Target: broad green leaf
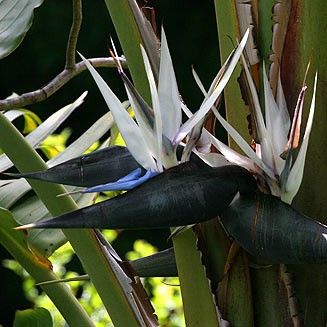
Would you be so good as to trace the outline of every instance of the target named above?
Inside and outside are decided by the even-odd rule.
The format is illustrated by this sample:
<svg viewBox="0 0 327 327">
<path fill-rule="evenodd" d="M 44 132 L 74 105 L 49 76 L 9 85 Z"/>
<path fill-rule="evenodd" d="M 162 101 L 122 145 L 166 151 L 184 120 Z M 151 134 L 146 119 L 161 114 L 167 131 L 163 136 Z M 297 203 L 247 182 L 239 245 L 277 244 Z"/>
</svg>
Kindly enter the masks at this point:
<svg viewBox="0 0 327 327">
<path fill-rule="evenodd" d="M 92 231 L 88 230 L 66 230 L 65 233 L 73 247 L 77 252 L 82 263 L 91 278 L 93 283 L 97 289 L 100 296 L 114 323 L 120 325 L 137 326 L 135 315 L 132 308 L 127 302 L 125 297 L 101 248 L 100 249 Z M 15 164 L 20 171 L 45 170 L 46 166 L 42 160 L 19 132 L 4 116 L 0 114 L 0 145 Z M 74 326 L 87 326 L 92 325 L 85 311 L 81 310 L 79 302 L 67 291 L 67 287 L 61 287 L 59 295 L 55 284 L 50 287 L 44 287 L 47 293 L 53 300 L 64 316 L 69 325 Z M 35 191 L 48 208 L 52 215 L 56 215 L 77 209 L 77 205 L 74 202 L 71 197 L 58 198 L 55 196 L 66 191 L 62 186 L 54 184 L 50 185 L 34 181 L 30 181 Z M 50 275 L 49 271 L 43 272 L 41 277 L 39 273 L 35 279 L 38 281 L 52 279 L 43 275 Z M 25 269 L 35 275 L 32 269 Z M 110 288 L 110 292 L 106 291 Z"/>
<path fill-rule="evenodd" d="M 12 214 L 7 210 L 1 207 L 0 208 L 0 226 L 1 232 L 5 233 L 10 237 L 15 240 L 19 246 L 26 248 L 26 246 L 25 237 L 23 233 L 16 233 L 13 228 L 17 227 L 17 222 L 13 219 Z"/>
<path fill-rule="evenodd" d="M 46 280 L 55 280 L 56 278 L 52 271 L 50 262 L 45 258 L 38 256 L 31 252 L 26 243 L 26 234 L 18 233 L 14 229 L 17 225 L 10 212 L 7 210 L 0 208 L 0 242 L 33 278 L 38 282 Z M 70 326 L 93 326 L 91 321 L 69 289 L 63 285 L 54 285 L 50 288 L 44 286 L 43 288 L 62 314 Z M 28 324 L 23 324 L 23 326 L 31 326 Z"/>
<path fill-rule="evenodd" d="M 52 318 L 50 313 L 47 309 L 43 308 L 34 308 L 36 309 L 32 309 L 20 310 L 16 311 L 14 323 L 14 327 L 48 327 L 52 327 L 53 323 Z"/>
<path fill-rule="evenodd" d="M 2 186 L 0 186 L 0 206 L 4 208 L 8 209 L 19 199 L 25 194 L 32 189 L 31 188 L 31 187 L 25 179 L 20 179 L 16 180 L 8 180 L 9 183 Z"/>
<path fill-rule="evenodd" d="M 196 237 L 191 229 L 190 229 L 176 236 L 173 240 L 177 266 L 181 288 L 185 318 L 185 322 L 187 326 L 228 326 L 226 321 L 222 318 L 211 290 L 210 280 L 207 278 L 205 268 L 201 259 L 202 256 L 197 247 L 196 241 Z M 199 297 L 201 300 L 199 303 Z"/>
<path fill-rule="evenodd" d="M 1 0 L 0 3 L 0 59 L 1 59 L 7 56 L 17 48 L 22 41 L 25 35 L 31 26 L 32 22 L 34 9 L 38 7 L 42 4 L 43 0 Z"/>
</svg>

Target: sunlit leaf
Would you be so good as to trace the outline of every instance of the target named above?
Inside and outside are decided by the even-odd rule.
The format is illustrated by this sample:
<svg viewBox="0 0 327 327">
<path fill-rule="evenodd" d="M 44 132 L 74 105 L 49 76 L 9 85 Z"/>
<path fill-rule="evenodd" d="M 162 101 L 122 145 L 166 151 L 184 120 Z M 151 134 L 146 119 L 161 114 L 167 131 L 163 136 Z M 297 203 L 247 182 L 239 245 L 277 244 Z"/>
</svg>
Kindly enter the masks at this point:
<svg viewBox="0 0 327 327">
<path fill-rule="evenodd" d="M 36 308 L 34 309 L 18 310 L 15 315 L 14 325 L 12 326 L 17 327 L 41 327 L 39 326 L 46 327 L 52 327 L 53 325 L 52 318 L 50 312 L 44 308 Z"/>
</svg>

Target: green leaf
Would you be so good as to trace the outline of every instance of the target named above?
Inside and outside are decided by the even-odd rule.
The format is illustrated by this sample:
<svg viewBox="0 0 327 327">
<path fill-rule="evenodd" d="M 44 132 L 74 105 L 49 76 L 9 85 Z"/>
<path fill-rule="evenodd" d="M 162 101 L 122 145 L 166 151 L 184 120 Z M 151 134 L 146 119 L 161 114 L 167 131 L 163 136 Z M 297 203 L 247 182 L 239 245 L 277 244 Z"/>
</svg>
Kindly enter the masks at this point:
<svg viewBox="0 0 327 327">
<path fill-rule="evenodd" d="M 217 307 L 210 286 L 210 282 L 206 275 L 204 267 L 201 260 L 201 254 L 196 245 L 196 238 L 192 230 L 190 229 L 174 238 L 173 240 L 177 266 L 181 287 L 186 326 L 227 326 L 226 321 L 223 320 Z"/>
<path fill-rule="evenodd" d="M 26 243 L 26 238 L 24 233 L 18 233 L 13 228 L 17 226 L 17 224 L 13 218 L 11 212 L 0 207 L 0 242 L 22 266 L 37 282 L 55 280 L 56 278 L 51 269 L 51 265 L 48 260 L 31 252 Z M 55 285 L 51 287 L 44 286 L 43 288 L 62 314 L 69 324 L 78 326 L 82 324 L 86 326 L 93 326 L 91 321 L 69 289 L 64 285 Z M 31 326 L 26 324 L 23 326 Z"/>
<path fill-rule="evenodd" d="M 6 233 L 7 236 L 11 238 L 20 246 L 24 248 L 26 248 L 26 244 L 24 234 L 22 233 L 16 233 L 13 228 L 17 227 L 17 223 L 16 222 L 13 218 L 10 212 L 10 211 L 0 207 L 0 228 L 1 232 Z"/>
<path fill-rule="evenodd" d="M 14 0 L 10 1 L 2 0 L 0 3 L 0 59 L 1 59 L 7 56 L 17 48 L 22 41 L 25 35 L 31 26 L 32 22 L 34 9 L 38 7 L 42 4 L 43 0 Z"/>
<path fill-rule="evenodd" d="M 78 254 L 84 267 L 90 276 L 102 299 L 105 306 L 109 312 L 114 323 L 129 326 L 137 326 L 137 321 L 133 310 L 128 303 L 119 283 L 115 278 L 114 273 L 96 239 L 92 230 L 66 230 L 65 234 Z M 18 170 L 23 171 L 33 171 L 46 169 L 46 165 L 40 158 L 35 151 L 26 141 L 15 127 L 0 113 L 0 146 L 7 154 L 14 163 Z M 86 315 L 85 311 L 81 310 L 78 302 L 67 289 L 62 287 L 59 290 L 52 285 L 44 288 L 65 318 L 71 326 L 92 325 Z M 56 195 L 67 192 L 62 186 L 54 184 L 50 185 L 34 181 L 30 181 L 31 185 L 40 198 L 46 205 L 52 215 L 56 215 L 76 209 L 76 205 L 70 197 L 57 198 Z M 51 278 L 39 275 L 34 278 L 39 281 L 52 279 Z M 37 272 L 31 270 L 33 267 L 28 271 L 35 276 Z"/>
<path fill-rule="evenodd" d="M 52 327 L 53 323 L 51 315 L 49 311 L 44 308 L 34 308 L 36 309 L 31 309 L 21 310 L 17 311 L 15 315 L 14 327 Z"/>
</svg>

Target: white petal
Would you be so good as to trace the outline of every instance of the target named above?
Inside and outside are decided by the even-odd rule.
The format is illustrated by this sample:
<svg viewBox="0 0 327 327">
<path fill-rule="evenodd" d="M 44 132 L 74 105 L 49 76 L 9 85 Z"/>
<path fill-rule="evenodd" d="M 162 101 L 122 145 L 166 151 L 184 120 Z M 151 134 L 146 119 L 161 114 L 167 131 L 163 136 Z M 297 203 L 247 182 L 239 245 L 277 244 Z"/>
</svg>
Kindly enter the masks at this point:
<svg viewBox="0 0 327 327">
<path fill-rule="evenodd" d="M 162 172 L 162 123 L 160 107 L 159 99 L 155 81 L 152 71 L 150 63 L 145 50 L 141 44 L 141 50 L 145 67 L 146 72 L 149 83 L 152 101 L 152 105 L 154 112 L 155 123 L 155 127 L 157 146 L 158 151 L 156 157 L 158 170 Z"/>
<path fill-rule="evenodd" d="M 216 148 L 228 161 L 232 163 L 240 166 L 254 173 L 254 172 L 259 173 L 259 172 L 258 168 L 254 165 L 253 161 L 230 148 L 225 144 L 217 139 L 217 138 L 213 137 L 212 142 L 212 143 Z"/>
<path fill-rule="evenodd" d="M 215 115 L 219 121 L 229 134 L 248 157 L 253 160 L 253 162 L 259 166 L 270 178 L 275 179 L 274 174 L 269 167 L 267 167 L 265 163 L 260 159 L 250 146 L 233 127 L 223 118 L 215 108 L 213 108 L 213 111 Z"/>
<path fill-rule="evenodd" d="M 254 117 L 258 135 L 260 140 L 261 150 L 262 156 L 262 160 L 270 169 L 274 169 L 274 161 L 272 143 L 266 128 L 261 109 L 256 87 L 244 56 L 242 54 L 241 58 L 246 75 L 252 97 L 254 108 Z"/>
<path fill-rule="evenodd" d="M 129 150 L 135 159 L 147 170 L 151 169 L 155 171 L 157 167 L 145 142 L 142 134 L 138 126 L 134 121 L 129 115 L 122 104 L 100 75 L 86 59 L 80 54 L 80 55 L 95 81 L 100 91 L 108 106 L 112 113 L 116 123 L 127 145 Z"/>
<path fill-rule="evenodd" d="M 278 107 L 282 116 L 283 123 L 285 127 L 286 130 L 289 131 L 291 122 L 290 121 L 290 117 L 287 106 L 286 101 L 283 90 L 280 77 L 280 73 L 278 76 L 277 93 L 276 99 Z"/>
<path fill-rule="evenodd" d="M 84 92 L 81 96 L 72 103 L 57 111 L 48 118 L 35 129 L 24 138 L 29 144 L 31 147 L 35 148 L 44 140 L 58 128 L 69 116 L 76 108 L 82 104 L 88 92 Z M 0 171 L 3 171 L 13 166 L 12 162 L 9 159 L 4 153 L 0 157 Z"/>
<path fill-rule="evenodd" d="M 283 201 L 288 202 L 286 203 L 291 203 L 294 197 L 298 191 L 302 181 L 305 162 L 306 155 L 312 126 L 315 108 L 315 102 L 317 82 L 317 72 L 315 77 L 313 94 L 310 109 L 308 118 L 305 132 L 301 146 L 298 155 L 292 168 L 291 169 L 286 185 L 286 192 L 282 196 Z"/>
<path fill-rule="evenodd" d="M 160 105 L 162 121 L 163 134 L 167 136 L 170 140 L 174 140 L 173 139 L 179 129 L 182 122 L 181 102 L 173 66 L 165 34 L 164 29 L 162 29 L 161 45 L 160 58 L 160 65 L 158 86 L 158 90 Z"/>
<path fill-rule="evenodd" d="M 222 153 L 227 160 L 232 163 L 236 164 L 245 168 L 253 172 L 259 173 L 258 169 L 253 163 L 253 161 L 242 155 L 233 150 L 223 143 L 221 142 L 206 130 L 202 134 L 203 137 L 207 137 L 217 149 L 218 151 Z M 192 71 L 193 75 L 200 89 L 206 98 L 207 94 L 201 80 L 193 68 Z M 206 163 L 208 159 L 203 157 L 199 155 Z M 255 156 L 255 154 L 252 149 L 249 147 L 250 149 L 247 150 L 251 151 Z M 214 165 L 214 162 L 208 163 L 210 165 Z M 214 107 L 214 113 L 218 112 Z M 247 148 L 248 146 L 244 140 Z M 235 129 L 230 126 L 233 130 Z M 240 139 L 242 137 L 239 135 Z M 261 158 L 256 158 L 259 160 Z"/>
<path fill-rule="evenodd" d="M 272 150 L 274 163 L 274 167 L 276 167 L 276 171 L 279 176 L 283 169 L 284 165 L 284 161 L 280 156 L 283 152 L 287 143 L 288 137 L 288 131 L 289 126 L 283 121 L 283 115 L 280 109 L 278 108 L 271 89 L 270 84 L 268 80 L 265 68 L 265 64 L 263 64 L 263 83 L 264 87 L 265 107 L 266 129 L 272 144 Z"/>
<path fill-rule="evenodd" d="M 206 114 L 211 108 L 214 104 L 216 100 L 223 91 L 230 78 L 235 67 L 236 66 L 244 48 L 249 34 L 249 30 L 248 29 L 235 51 L 223 76 L 218 84 L 208 99 L 203 103 L 198 111 L 187 121 L 182 126 L 179 130 L 178 134 L 175 136 L 174 141 L 175 144 L 178 144 L 190 131 Z"/>
</svg>

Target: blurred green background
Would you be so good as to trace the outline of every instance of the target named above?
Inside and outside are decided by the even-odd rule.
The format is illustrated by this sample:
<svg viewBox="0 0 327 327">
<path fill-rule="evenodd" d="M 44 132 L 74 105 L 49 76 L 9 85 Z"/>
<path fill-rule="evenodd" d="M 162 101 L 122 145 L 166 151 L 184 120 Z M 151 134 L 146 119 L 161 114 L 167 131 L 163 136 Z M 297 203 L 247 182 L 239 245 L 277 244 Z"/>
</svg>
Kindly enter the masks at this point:
<svg viewBox="0 0 327 327">
<path fill-rule="evenodd" d="M 154 0 L 147 3 L 155 9 L 158 28 L 163 24 L 166 32 L 181 95 L 191 110 L 197 109 L 202 100 L 202 96 L 192 76 L 191 70 L 192 64 L 200 76 L 205 86 L 209 85 L 219 68 L 218 48 L 214 5 L 212 1 L 180 0 Z M 37 89 L 48 82 L 64 68 L 66 44 L 71 23 L 72 5 L 69 0 L 57 0 L 55 1 L 45 1 L 42 6 L 36 9 L 33 24 L 22 44 L 10 55 L 0 61 L 0 98 L 4 99 L 13 92 L 20 94 Z M 71 142 L 108 110 L 89 74 L 85 72 L 75 78 L 58 92 L 44 102 L 27 107 L 43 120 L 55 111 L 76 99 L 85 90 L 90 91 L 85 102 L 66 122 L 57 133 L 61 132 L 66 127 L 71 128 L 72 133 L 66 144 Z M 0 273 L 1 279 L 0 308 L 0 323 L 4 326 L 12 326 L 15 310 L 31 307 L 36 299 L 41 306 L 47 300 L 43 297 L 39 297 L 41 290 L 33 287 L 33 281 L 26 277 L 24 273 L 11 259 L 8 253 L 0 246 Z M 104 1 L 83 1 L 83 21 L 77 49 L 86 57 L 99 57 L 108 56 L 108 41 L 111 35 L 117 45 L 118 41 Z M 151 246 L 159 250 L 167 247 L 168 230 L 149 230 L 147 231 L 122 231 L 110 236 L 114 247 L 122 257 L 144 255 L 155 250 Z M 65 249 L 54 258 L 65 265 L 65 270 L 58 273 L 64 274 L 68 271 L 75 272 L 68 274 L 83 274 L 83 270 L 76 256 L 71 256 L 69 250 Z M 101 73 L 111 87 L 122 100 L 126 99 L 123 86 L 115 69 L 100 69 Z M 162 279 L 145 283 L 149 292 L 154 291 L 154 302 L 162 301 L 168 295 L 178 297 L 178 290 L 171 288 L 173 294 L 160 293 L 160 288 L 163 283 Z M 72 286 L 78 296 L 87 302 L 87 294 L 92 292 L 87 283 L 76 283 Z M 169 312 L 169 304 L 165 303 L 170 323 L 161 322 L 166 326 L 178 326 L 181 322 L 178 318 L 179 313 Z M 90 304 L 90 311 L 100 301 Z M 166 281 L 173 285 L 176 281 Z M 99 318 L 101 322 L 101 313 L 97 312 Z M 29 290 L 27 295 L 24 291 Z M 24 278 L 24 289 L 22 282 Z"/>
</svg>

